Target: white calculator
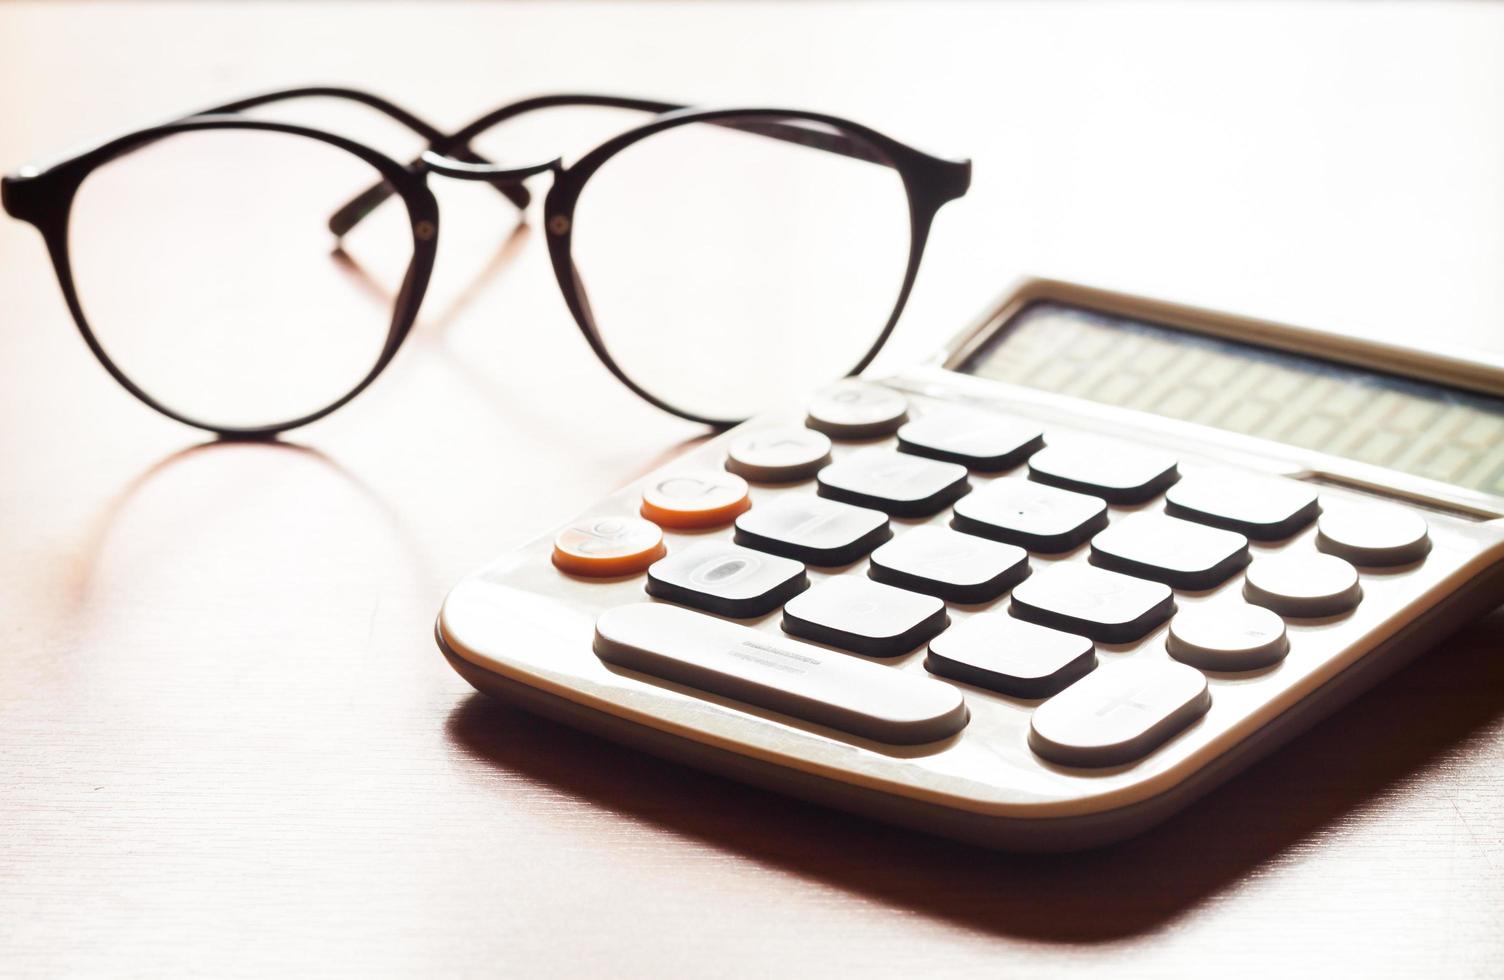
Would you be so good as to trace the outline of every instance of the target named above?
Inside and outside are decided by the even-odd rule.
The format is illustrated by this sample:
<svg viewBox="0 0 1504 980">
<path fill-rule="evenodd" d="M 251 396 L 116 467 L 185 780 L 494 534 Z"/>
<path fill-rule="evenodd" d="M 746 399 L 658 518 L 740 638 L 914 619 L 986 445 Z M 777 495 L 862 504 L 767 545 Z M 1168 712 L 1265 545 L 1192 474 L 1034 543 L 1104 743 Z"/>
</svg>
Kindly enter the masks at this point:
<svg viewBox="0 0 1504 980">
<path fill-rule="evenodd" d="M 459 583 L 446 599 L 435 630 L 444 656 L 473 687 L 529 710 L 674 761 L 914 829 L 1005 849 L 1068 850 L 1122 839 L 1159 821 L 1330 712 L 1457 627 L 1504 602 L 1504 365 L 1386 346 L 1049 281 L 1027 281 L 928 364 L 892 377 L 841 381 L 787 411 L 758 417 L 722 434 Z"/>
</svg>

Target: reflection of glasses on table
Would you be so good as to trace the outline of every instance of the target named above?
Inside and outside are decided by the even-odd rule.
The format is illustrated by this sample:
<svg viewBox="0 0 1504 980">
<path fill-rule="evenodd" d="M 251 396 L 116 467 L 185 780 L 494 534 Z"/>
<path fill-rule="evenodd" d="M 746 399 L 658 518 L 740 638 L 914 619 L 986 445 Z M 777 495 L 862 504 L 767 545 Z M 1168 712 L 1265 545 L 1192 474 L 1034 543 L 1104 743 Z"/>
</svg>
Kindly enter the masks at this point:
<svg viewBox="0 0 1504 980">
<path fill-rule="evenodd" d="M 701 109 L 653 101 L 586 95 L 545 96 L 503 106 L 448 135 L 383 99 L 355 90 L 307 87 L 248 98 L 124 136 L 49 167 L 23 169 L 2 182 L 5 210 L 41 230 L 69 307 L 88 345 L 115 379 L 152 408 L 183 422 L 227 435 L 268 435 L 319 419 L 353 398 L 385 368 L 411 329 L 434 263 L 439 213 L 426 174 L 489 183 L 521 210 L 529 204 L 528 178 L 551 173 L 543 220 L 553 268 L 568 307 L 595 353 L 618 380 L 661 409 L 718 426 L 867 365 L 891 332 L 912 287 L 932 220 L 941 206 L 967 192 L 971 164 L 931 157 L 858 124 L 828 115 L 777 109 Z M 560 158 L 521 167 L 494 164 L 471 148 L 477 136 L 518 115 L 566 105 L 636 110 L 656 114 L 565 166 Z M 360 143 L 319 129 L 240 115 L 262 104 L 315 96 L 352 100 L 378 110 L 422 136 L 430 147 L 406 166 Z M 328 231 L 342 238 L 360 226 L 351 243 L 384 259 L 396 296 L 376 306 L 370 288 L 330 259 Z M 406 212 L 378 206 L 396 195 Z"/>
</svg>

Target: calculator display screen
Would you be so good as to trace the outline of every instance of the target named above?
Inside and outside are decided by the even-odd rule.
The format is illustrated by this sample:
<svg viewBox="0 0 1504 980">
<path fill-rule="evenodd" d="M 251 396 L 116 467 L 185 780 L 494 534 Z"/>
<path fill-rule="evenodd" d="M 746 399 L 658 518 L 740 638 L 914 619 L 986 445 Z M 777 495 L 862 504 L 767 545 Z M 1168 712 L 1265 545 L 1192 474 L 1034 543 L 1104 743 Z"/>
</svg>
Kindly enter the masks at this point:
<svg viewBox="0 0 1504 980">
<path fill-rule="evenodd" d="M 1125 407 L 1324 452 L 1493 494 L 1504 495 L 1504 400 L 1440 385 L 1050 302 L 1030 304 L 989 338 L 960 369 L 966 373 L 1106 404 Z"/>
</svg>

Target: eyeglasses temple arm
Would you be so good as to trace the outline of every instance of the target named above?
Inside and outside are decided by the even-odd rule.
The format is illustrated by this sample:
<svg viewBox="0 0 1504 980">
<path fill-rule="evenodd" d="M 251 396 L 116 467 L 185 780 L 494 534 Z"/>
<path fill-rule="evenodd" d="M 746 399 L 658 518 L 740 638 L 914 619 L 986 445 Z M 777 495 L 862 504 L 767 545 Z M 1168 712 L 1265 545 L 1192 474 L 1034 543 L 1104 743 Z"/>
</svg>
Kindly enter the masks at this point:
<svg viewBox="0 0 1504 980">
<path fill-rule="evenodd" d="M 416 133 L 433 144 L 443 141 L 446 135 L 438 128 L 384 98 L 360 90 L 338 87 L 321 86 L 281 90 L 250 97 L 202 110 L 193 115 L 236 113 L 260 106 L 293 99 L 323 97 L 352 101 L 376 110 Z M 359 215 L 348 223 L 351 227 L 390 195 L 393 191 L 386 183 L 380 183 L 340 209 L 340 214 L 348 210 Z M 491 184 L 520 210 L 525 209 L 531 199 L 530 192 L 520 184 L 493 184 Z M 464 146 L 449 151 L 448 155 L 463 162 L 486 165 L 492 163 Z M 356 202 L 363 203 L 363 208 L 354 209 Z M 419 167 L 415 160 L 411 166 Z"/>
<path fill-rule="evenodd" d="M 690 107 L 675 103 L 597 95 L 556 95 L 536 97 L 501 107 L 481 117 L 449 137 L 432 138 L 434 151 L 463 162 L 483 162 L 468 149 L 469 141 L 482 132 L 518 115 L 549 108 L 590 106 L 627 109 L 662 114 Z M 756 134 L 886 166 L 893 164 L 863 144 L 838 133 L 798 124 L 759 121 L 709 120 L 709 124 Z M 330 216 L 327 227 L 337 236 L 343 236 L 393 193 L 391 188 L 383 183 L 372 185 Z M 410 165 L 415 170 L 423 169 L 421 159 Z"/>
</svg>

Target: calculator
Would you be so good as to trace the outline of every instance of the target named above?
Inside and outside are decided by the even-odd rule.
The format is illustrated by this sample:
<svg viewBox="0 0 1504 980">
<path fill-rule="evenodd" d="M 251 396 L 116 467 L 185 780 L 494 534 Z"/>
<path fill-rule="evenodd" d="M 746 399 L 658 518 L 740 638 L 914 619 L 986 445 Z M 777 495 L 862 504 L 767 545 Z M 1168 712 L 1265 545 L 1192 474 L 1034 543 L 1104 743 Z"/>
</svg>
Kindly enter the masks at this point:
<svg viewBox="0 0 1504 980">
<path fill-rule="evenodd" d="M 435 635 L 445 658 L 478 691 L 631 747 L 783 793 L 917 830 L 1009 850 L 1072 850 L 1119 840 L 1153 825 L 1300 732 L 1466 622 L 1504 602 L 1504 364 L 1363 341 L 1048 280 L 1027 280 L 929 362 L 891 376 L 848 379 L 726 431 L 455 585 L 441 609 Z"/>
</svg>

